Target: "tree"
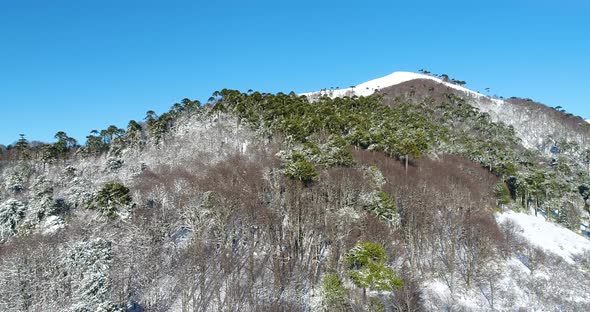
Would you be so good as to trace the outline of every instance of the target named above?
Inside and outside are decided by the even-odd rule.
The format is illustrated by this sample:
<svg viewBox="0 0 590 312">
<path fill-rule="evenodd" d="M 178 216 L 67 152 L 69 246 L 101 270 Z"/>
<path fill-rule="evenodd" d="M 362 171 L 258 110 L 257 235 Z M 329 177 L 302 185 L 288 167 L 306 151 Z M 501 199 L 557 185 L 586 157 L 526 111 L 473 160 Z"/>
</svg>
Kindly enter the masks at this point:
<svg viewBox="0 0 590 312">
<path fill-rule="evenodd" d="M 364 205 L 364 209 L 369 211 L 376 216 L 385 221 L 390 225 L 397 226 L 399 223 L 399 216 L 397 211 L 397 207 L 395 203 L 389 195 L 389 194 L 383 191 L 376 191 L 370 194 L 369 199 Z"/>
<path fill-rule="evenodd" d="M 184 112 L 184 107 L 183 105 L 179 103 L 176 103 L 171 107 L 170 112 L 176 115 L 178 115 Z"/>
<path fill-rule="evenodd" d="M 305 159 L 302 155 L 298 153 L 294 153 L 291 158 L 284 167 L 284 174 L 292 179 L 302 181 L 306 186 L 318 180 L 319 176 L 317 171 L 310 162 Z"/>
<path fill-rule="evenodd" d="M 95 208 L 99 210 L 104 214 L 112 218 L 116 217 L 118 212 L 123 208 L 128 207 L 131 203 L 132 199 L 130 194 L 130 190 L 122 184 L 117 182 L 110 182 L 105 184 L 101 190 L 97 194 L 94 199 L 94 204 L 90 208 Z"/>
<path fill-rule="evenodd" d="M 588 174 L 590 177 L 590 149 L 585 149 L 582 154 L 582 160 L 587 167 Z"/>
<path fill-rule="evenodd" d="M 366 299 L 366 288 L 382 291 L 392 291 L 396 288 L 400 288 L 403 284 L 403 281 L 397 277 L 393 269 L 385 265 L 387 258 L 384 248 L 381 246 L 371 242 L 358 242 L 346 255 L 346 259 L 349 265 L 349 274 L 355 285 L 363 289 L 364 296 Z"/>
<path fill-rule="evenodd" d="M 146 118 L 145 116 L 144 120 L 149 123 L 151 121 L 155 120 L 157 117 L 156 113 L 152 110 L 150 110 L 146 112 Z"/>
<path fill-rule="evenodd" d="M 414 158 L 420 158 L 423 152 L 427 149 L 428 145 L 426 138 L 423 132 L 419 131 L 414 132 L 406 132 L 398 142 L 396 148 L 399 154 L 404 156 L 406 175 L 408 167 L 410 156 Z"/>
<path fill-rule="evenodd" d="M 499 182 L 494 188 L 494 192 L 496 196 L 498 205 L 501 207 L 510 203 L 511 199 L 510 192 L 507 185 L 503 182 Z"/>
<path fill-rule="evenodd" d="M 191 112 L 197 110 L 201 105 L 201 103 L 197 100 L 194 101 L 187 98 L 184 98 L 181 102 L 183 106 L 184 111 Z"/>
<path fill-rule="evenodd" d="M 39 153 L 41 161 L 45 164 L 53 161 L 58 158 L 57 150 L 56 149 L 54 145 L 49 144 L 45 144 L 39 147 L 39 149 L 40 153 Z"/>
<path fill-rule="evenodd" d="M 55 134 L 54 138 L 57 139 L 57 142 L 53 144 L 53 147 L 58 158 L 59 157 L 65 157 L 66 155 L 69 151 L 77 146 L 77 141 L 73 138 L 68 136 L 65 132 L 61 131 L 60 131 Z"/>
<path fill-rule="evenodd" d="M 104 141 L 102 137 L 97 130 L 93 130 L 89 133 L 91 134 L 86 137 L 87 140 L 84 149 L 83 148 L 84 153 L 88 154 L 92 154 L 96 155 L 108 150 L 108 146 Z"/>
<path fill-rule="evenodd" d="M 15 145 L 15 148 L 21 158 L 28 158 L 29 154 L 30 147 L 29 143 L 24 134 L 19 134 L 19 138 Z"/>
<path fill-rule="evenodd" d="M 125 133 L 125 129 L 120 129 L 114 125 L 110 125 L 107 129 L 100 131 L 100 135 L 103 141 L 106 145 L 110 145 L 113 141 L 116 138 L 120 139 Z"/>
<path fill-rule="evenodd" d="M 427 70 L 424 69 L 420 69 L 419 72 L 425 75 L 427 75 L 431 74 L 431 72 Z"/>
<path fill-rule="evenodd" d="M 346 290 L 342 284 L 342 283 L 336 274 L 327 274 L 324 278 L 322 282 L 323 300 L 323 304 L 325 311 L 351 311 L 351 307 L 348 301 L 348 296 Z"/>
<path fill-rule="evenodd" d="M 128 124 L 127 129 L 126 135 L 127 139 L 131 141 L 132 142 L 137 142 L 141 140 L 142 128 L 141 124 L 134 120 L 130 120 Z"/>
<path fill-rule="evenodd" d="M 586 186 L 588 185 L 583 184 L 578 187 L 578 191 L 584 200 L 584 204 L 586 209 L 588 209 L 588 200 L 590 197 L 590 187 Z"/>
<path fill-rule="evenodd" d="M 455 79 L 451 79 L 451 83 L 461 86 L 464 86 L 466 83 L 467 82 Z"/>
</svg>

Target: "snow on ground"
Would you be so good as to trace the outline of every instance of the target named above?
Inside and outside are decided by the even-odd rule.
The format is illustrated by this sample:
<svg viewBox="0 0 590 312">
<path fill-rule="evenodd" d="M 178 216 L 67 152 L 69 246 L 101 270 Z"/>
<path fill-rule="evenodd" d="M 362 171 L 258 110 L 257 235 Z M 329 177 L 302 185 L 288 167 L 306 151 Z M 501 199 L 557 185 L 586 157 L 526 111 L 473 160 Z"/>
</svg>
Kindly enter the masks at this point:
<svg viewBox="0 0 590 312">
<path fill-rule="evenodd" d="M 561 257 L 570 264 L 574 263 L 574 256 L 582 254 L 585 251 L 590 251 L 590 240 L 559 225 L 554 223 L 548 222 L 542 217 L 509 211 L 501 214 L 495 215 L 499 224 L 510 220 L 522 228 L 521 235 L 531 244 Z"/>
<path fill-rule="evenodd" d="M 332 98 L 355 95 L 358 96 L 369 96 L 378 90 L 403 83 L 409 81 L 419 79 L 428 79 L 445 85 L 446 86 L 466 93 L 477 98 L 488 97 L 482 94 L 454 84 L 446 82 L 436 77 L 427 75 L 409 72 L 395 72 L 390 75 L 365 82 L 353 87 L 343 89 L 329 90 L 314 92 L 304 93 L 301 95 L 312 96 L 317 94 L 322 95 L 326 95 Z M 491 100 L 498 103 L 504 102 L 503 101 L 489 98 Z"/>
<path fill-rule="evenodd" d="M 424 307 L 429 311 L 577 311 L 589 311 L 590 301 L 590 290 L 587 286 L 588 275 L 575 264 L 571 266 L 562 262 L 545 262 L 536 266 L 532 270 L 524 264 L 518 256 L 514 256 L 507 259 L 498 259 L 487 264 L 489 272 L 495 272 L 494 274 L 482 279 L 476 280 L 472 287 L 467 287 L 459 275 L 452 279 L 452 291 L 445 279 L 439 276 L 430 278 L 424 281 L 422 290 Z"/>
<path fill-rule="evenodd" d="M 65 227 L 64 222 L 62 218 L 58 216 L 50 216 L 45 219 L 41 225 L 41 232 L 44 234 L 54 233 L 58 230 L 64 227 Z"/>
<path fill-rule="evenodd" d="M 483 304 L 482 299 L 478 294 L 473 291 L 467 291 L 463 290 L 459 291 L 456 290 L 452 293 L 447 285 L 442 281 L 438 279 L 434 279 L 434 280 L 427 282 L 424 289 L 428 296 L 435 296 L 427 301 L 425 305 L 426 308 L 431 311 L 451 311 L 456 307 L 460 307 L 460 310 L 469 311 L 479 311 Z"/>
</svg>

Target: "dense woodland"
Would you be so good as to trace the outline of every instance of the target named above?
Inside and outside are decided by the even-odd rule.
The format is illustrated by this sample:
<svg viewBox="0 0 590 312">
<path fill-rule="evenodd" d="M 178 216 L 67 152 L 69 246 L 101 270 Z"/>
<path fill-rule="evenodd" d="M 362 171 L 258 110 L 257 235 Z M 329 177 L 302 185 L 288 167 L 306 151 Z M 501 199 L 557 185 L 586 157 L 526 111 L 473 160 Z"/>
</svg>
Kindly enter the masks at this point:
<svg viewBox="0 0 590 312">
<path fill-rule="evenodd" d="M 29 142 L 24 136 L 0 153 L 0 311 L 409 311 L 462 310 L 454 294 L 473 292 L 485 299 L 485 310 L 518 309 L 520 303 L 501 282 L 504 263 L 518 257 L 531 272 L 542 267 L 564 277 L 549 285 L 538 279 L 519 280 L 519 285 L 540 308 L 574 310 L 588 308 L 588 303 L 569 298 L 567 283 L 579 283 L 585 292 L 589 275 L 520 240 L 514 225 L 497 223 L 493 214 L 507 209 L 544 215 L 547 219 L 577 232 L 587 213 L 590 194 L 590 150 L 572 141 L 555 142 L 550 158 L 544 152 L 524 148 L 512 127 L 496 122 L 456 94 L 416 99 L 378 94 L 368 97 L 321 98 L 313 100 L 295 94 L 225 91 L 215 92 L 205 105 L 187 98 L 160 115 L 150 110 L 142 121 L 131 121 L 125 130 L 114 126 L 90 133 L 83 145 L 63 132 L 56 133 L 54 143 Z M 436 278 L 452 293 L 449 301 L 438 301 L 427 294 L 425 285 Z"/>
</svg>

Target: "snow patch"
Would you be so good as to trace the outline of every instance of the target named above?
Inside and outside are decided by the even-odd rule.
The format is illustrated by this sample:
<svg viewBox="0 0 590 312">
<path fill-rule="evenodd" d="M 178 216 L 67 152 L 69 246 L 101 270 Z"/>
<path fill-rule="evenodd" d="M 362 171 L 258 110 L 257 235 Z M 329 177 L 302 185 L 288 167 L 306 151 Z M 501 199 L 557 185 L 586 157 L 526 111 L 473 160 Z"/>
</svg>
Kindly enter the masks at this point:
<svg viewBox="0 0 590 312">
<path fill-rule="evenodd" d="M 586 251 L 590 251 L 590 240 L 587 239 L 555 223 L 547 222 L 544 218 L 522 213 L 517 213 L 511 211 L 496 215 L 498 223 L 503 223 L 510 220 L 522 228 L 522 237 L 526 239 L 529 243 L 561 257 L 568 263 L 573 264 L 575 256 L 582 254 Z"/>
<path fill-rule="evenodd" d="M 41 226 L 41 230 L 43 234 L 47 234 L 54 233 L 65 226 L 64 221 L 61 217 L 57 216 L 50 216 L 44 220 Z"/>
</svg>

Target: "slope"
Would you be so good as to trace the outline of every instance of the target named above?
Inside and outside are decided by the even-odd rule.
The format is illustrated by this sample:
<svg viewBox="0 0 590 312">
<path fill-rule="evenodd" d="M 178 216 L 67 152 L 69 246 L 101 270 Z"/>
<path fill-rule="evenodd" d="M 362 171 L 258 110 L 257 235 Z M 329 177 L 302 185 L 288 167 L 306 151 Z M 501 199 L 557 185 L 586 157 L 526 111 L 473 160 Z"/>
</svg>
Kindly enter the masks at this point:
<svg viewBox="0 0 590 312">
<path fill-rule="evenodd" d="M 322 96 L 334 97 L 353 96 L 368 96 L 377 92 L 385 95 L 385 101 L 390 102 L 399 97 L 414 100 L 429 97 L 440 99 L 445 93 L 453 93 L 467 100 L 467 102 L 483 112 L 488 113 L 494 122 L 501 122 L 514 128 L 523 145 L 527 148 L 537 149 L 549 155 L 552 147 L 562 142 L 574 142 L 584 149 L 590 147 L 590 126 L 581 118 L 546 106 L 528 99 L 511 98 L 509 99 L 493 98 L 433 76 L 408 72 L 395 72 L 387 76 L 369 81 L 350 88 L 303 93 L 312 101 Z"/>
</svg>

